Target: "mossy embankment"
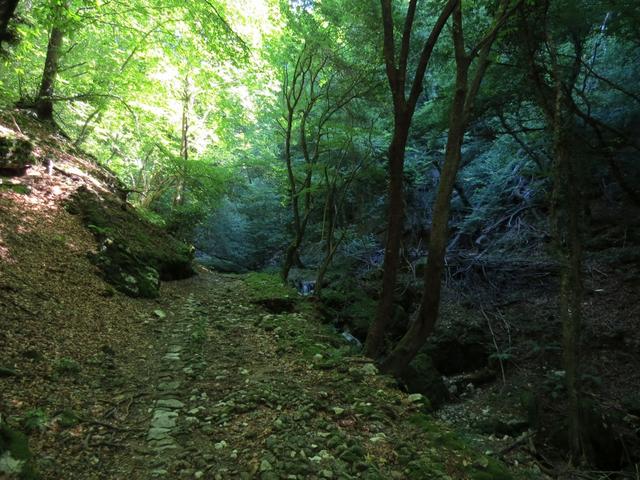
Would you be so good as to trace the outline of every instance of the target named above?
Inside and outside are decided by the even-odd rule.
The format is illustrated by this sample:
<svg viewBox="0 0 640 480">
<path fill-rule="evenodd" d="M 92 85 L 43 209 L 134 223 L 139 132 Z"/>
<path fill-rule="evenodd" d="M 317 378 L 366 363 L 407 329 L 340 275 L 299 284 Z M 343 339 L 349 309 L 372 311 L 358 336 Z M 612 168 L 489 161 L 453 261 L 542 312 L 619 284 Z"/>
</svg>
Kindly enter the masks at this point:
<svg viewBox="0 0 640 480">
<path fill-rule="evenodd" d="M 101 195 L 85 187 L 81 187 L 66 201 L 66 211 L 79 216 L 82 222 L 93 234 L 99 244 L 97 252 L 91 255 L 92 261 L 97 265 L 105 279 L 121 292 L 136 297 L 154 298 L 159 295 L 160 280 L 177 280 L 187 278 L 195 273 L 192 265 L 193 251 L 191 247 L 173 238 L 162 229 L 141 218 L 134 209 L 112 195 Z"/>
<path fill-rule="evenodd" d="M 194 274 L 192 263 L 194 249 L 170 236 L 165 230 L 149 222 L 127 202 L 127 188 L 112 172 L 96 163 L 93 159 L 79 151 L 67 140 L 27 116 L 17 111 L 4 113 L 4 126 L 0 117 L 0 180 L 1 192 L 21 194 L 16 199 L 43 208 L 47 206 L 59 208 L 63 205 L 67 212 L 78 216 L 82 225 L 91 232 L 97 242 L 95 250 L 88 253 L 90 260 L 97 266 L 102 277 L 116 289 L 133 297 L 155 298 L 159 293 L 160 281 L 184 279 Z"/>
</svg>

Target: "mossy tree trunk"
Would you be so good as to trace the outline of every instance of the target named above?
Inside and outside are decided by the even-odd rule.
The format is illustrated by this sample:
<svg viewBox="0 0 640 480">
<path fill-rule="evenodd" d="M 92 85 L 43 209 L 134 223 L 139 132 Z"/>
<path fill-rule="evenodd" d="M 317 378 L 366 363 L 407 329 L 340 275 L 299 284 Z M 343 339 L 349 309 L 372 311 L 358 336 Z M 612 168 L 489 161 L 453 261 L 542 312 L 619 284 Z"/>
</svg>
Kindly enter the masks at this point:
<svg viewBox="0 0 640 480">
<path fill-rule="evenodd" d="M 584 40 L 575 35 L 569 37 L 574 50 L 572 57 L 563 52 L 563 60 L 571 59 L 572 64 L 561 65 L 559 51 L 549 27 L 546 10 L 542 21 L 538 20 L 535 26 L 529 24 L 530 19 L 522 17 L 523 44 L 525 48 L 537 103 L 545 115 L 547 127 L 553 137 L 552 192 L 550 206 L 550 223 L 554 249 L 561 267 L 559 301 L 563 351 L 562 356 L 567 394 L 567 416 L 569 447 L 573 463 L 579 463 L 584 460 L 586 452 L 583 438 L 584 430 L 581 424 L 580 347 L 583 281 L 582 276 L 582 231 L 584 222 L 583 168 L 571 148 L 576 139 L 574 132 L 575 109 L 571 93 L 580 75 L 584 50 Z M 549 65 L 541 65 L 535 60 L 540 58 L 536 53 L 541 50 L 548 53 Z M 534 28 L 543 28 L 542 35 L 536 35 L 532 33 Z"/>
</svg>

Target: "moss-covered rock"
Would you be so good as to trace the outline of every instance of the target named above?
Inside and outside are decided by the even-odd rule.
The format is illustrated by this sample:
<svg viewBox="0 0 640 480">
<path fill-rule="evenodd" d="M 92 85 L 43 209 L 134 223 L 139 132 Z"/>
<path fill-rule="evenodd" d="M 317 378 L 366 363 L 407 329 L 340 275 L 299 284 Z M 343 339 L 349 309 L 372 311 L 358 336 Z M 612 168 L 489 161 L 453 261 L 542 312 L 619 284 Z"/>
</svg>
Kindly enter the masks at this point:
<svg viewBox="0 0 640 480">
<path fill-rule="evenodd" d="M 28 440 L 25 434 L 14 429 L 5 424 L 0 423 L 0 477 L 4 474 L 19 478 L 23 480 L 37 480 L 39 477 L 34 467 L 31 453 L 29 449 Z"/>
<path fill-rule="evenodd" d="M 419 353 L 413 360 L 403 375 L 402 380 L 405 384 L 409 392 L 424 394 L 428 399 L 433 407 L 437 407 L 443 404 L 448 398 L 448 391 L 439 372 L 435 368 L 431 359 L 426 353 Z"/>
<path fill-rule="evenodd" d="M 91 255 L 91 259 L 99 268 L 104 278 L 118 290 L 133 297 L 153 298 L 158 296 L 160 280 L 175 280 L 187 278 L 194 274 L 192 262 L 193 254 L 191 247 L 177 240 L 160 228 L 151 224 L 125 205 L 112 194 L 98 195 L 86 188 L 80 188 L 69 200 L 66 207 L 69 212 L 80 216 L 83 223 L 94 235 L 100 244 L 97 253 Z"/>
<path fill-rule="evenodd" d="M 133 297 L 154 298 L 159 295 L 160 279 L 158 271 L 147 264 L 137 256 L 124 244 L 118 240 L 106 239 L 102 244 L 98 253 L 91 255 L 91 259 L 100 269 L 106 281 L 123 293 Z"/>
<path fill-rule="evenodd" d="M 28 140 L 18 137 L 13 133 L 3 129 L 0 133 L 0 174 L 9 175 L 23 175 L 28 167 L 33 163 L 34 159 L 32 155 L 32 144 Z"/>
</svg>

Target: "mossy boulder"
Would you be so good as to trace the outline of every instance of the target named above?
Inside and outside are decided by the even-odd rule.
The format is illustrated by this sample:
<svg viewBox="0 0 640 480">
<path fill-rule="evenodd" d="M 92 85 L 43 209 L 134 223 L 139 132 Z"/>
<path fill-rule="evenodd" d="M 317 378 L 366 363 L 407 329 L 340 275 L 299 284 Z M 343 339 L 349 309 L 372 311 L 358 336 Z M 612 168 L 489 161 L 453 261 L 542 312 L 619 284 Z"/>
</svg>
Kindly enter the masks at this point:
<svg viewBox="0 0 640 480">
<path fill-rule="evenodd" d="M 105 280 L 123 293 L 132 297 L 153 298 L 159 296 L 160 280 L 159 272 L 134 254 L 128 246 L 117 240 L 107 239 L 102 244 L 98 254 L 91 254 L 91 259 L 100 269 Z"/>
<path fill-rule="evenodd" d="M 0 133 L 0 174 L 12 176 L 15 175 L 23 175 L 27 169 L 33 162 L 32 151 L 33 147 L 30 141 L 18 137 L 13 133 L 3 129 Z"/>
<path fill-rule="evenodd" d="M 428 398 L 432 406 L 436 408 L 444 403 L 448 398 L 448 391 L 439 372 L 434 366 L 430 356 L 424 353 L 419 353 L 413 360 L 404 373 L 401 379 L 410 393 L 420 393 Z"/>
<path fill-rule="evenodd" d="M 193 248 L 175 239 L 162 229 L 150 223 L 138 215 L 134 209 L 128 207 L 114 195 L 108 193 L 99 195 L 82 186 L 71 196 L 65 208 L 71 213 L 79 215 L 84 225 L 94 234 L 100 245 L 97 253 L 91 255 L 91 259 L 99 268 L 104 278 L 117 289 L 129 296 L 151 298 L 158 296 L 160 280 L 177 280 L 187 278 L 194 274 L 193 263 Z"/>
</svg>

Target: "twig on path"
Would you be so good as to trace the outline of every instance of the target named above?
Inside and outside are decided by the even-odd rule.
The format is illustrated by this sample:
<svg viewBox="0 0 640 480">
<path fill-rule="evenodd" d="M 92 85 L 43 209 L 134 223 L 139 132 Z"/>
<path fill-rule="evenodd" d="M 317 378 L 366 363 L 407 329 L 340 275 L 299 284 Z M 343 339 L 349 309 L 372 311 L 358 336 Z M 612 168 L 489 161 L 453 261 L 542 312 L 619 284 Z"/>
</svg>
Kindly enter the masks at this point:
<svg viewBox="0 0 640 480">
<path fill-rule="evenodd" d="M 82 419 L 83 422 L 92 425 L 96 425 L 111 429 L 116 431 L 125 432 L 141 432 L 144 430 L 139 428 L 134 428 L 118 427 L 118 426 L 96 420 L 92 420 Z"/>
<path fill-rule="evenodd" d="M 90 443 L 91 437 L 92 439 L 93 432 L 89 431 L 89 432 L 83 441 L 83 448 L 84 450 L 88 449 Z"/>
<path fill-rule="evenodd" d="M 485 312 L 481 305 L 480 310 L 482 314 L 486 320 L 491 334 L 493 343 L 495 348 L 501 371 L 503 385 L 503 389 L 506 385 L 506 378 L 505 371 L 500 349 L 497 343 L 496 337 L 492 327 L 491 322 L 489 316 Z"/>
</svg>

